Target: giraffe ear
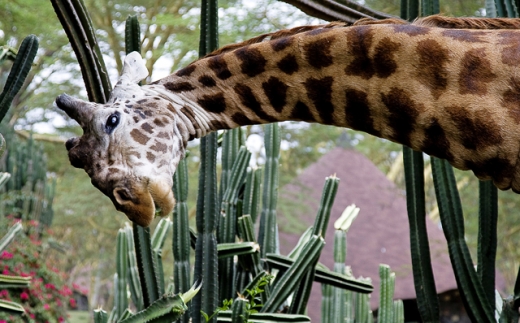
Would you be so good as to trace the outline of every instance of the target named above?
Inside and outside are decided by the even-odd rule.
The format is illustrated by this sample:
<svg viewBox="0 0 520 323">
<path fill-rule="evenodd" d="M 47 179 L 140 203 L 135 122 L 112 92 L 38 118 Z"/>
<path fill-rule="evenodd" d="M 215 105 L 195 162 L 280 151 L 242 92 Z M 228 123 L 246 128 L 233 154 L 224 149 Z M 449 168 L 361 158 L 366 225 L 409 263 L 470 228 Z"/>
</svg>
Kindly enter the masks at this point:
<svg viewBox="0 0 520 323">
<path fill-rule="evenodd" d="M 141 80 L 145 79 L 149 74 L 143 59 L 138 52 L 132 52 L 126 56 L 122 72 L 120 77 L 110 96 L 109 102 L 114 102 L 116 99 L 136 97 L 144 95 L 144 92 L 140 88 L 138 84 Z"/>
<path fill-rule="evenodd" d="M 66 94 L 62 94 L 56 98 L 55 102 L 57 107 L 64 111 L 67 115 L 79 123 L 83 127 L 89 119 L 91 114 L 90 112 L 92 106 L 88 102 L 72 97 Z"/>
<path fill-rule="evenodd" d="M 138 52 L 134 51 L 127 55 L 124 61 L 124 65 L 120 79 L 126 78 L 128 82 L 137 84 L 140 81 L 146 78 L 149 74 L 144 61 L 141 56 Z"/>
</svg>

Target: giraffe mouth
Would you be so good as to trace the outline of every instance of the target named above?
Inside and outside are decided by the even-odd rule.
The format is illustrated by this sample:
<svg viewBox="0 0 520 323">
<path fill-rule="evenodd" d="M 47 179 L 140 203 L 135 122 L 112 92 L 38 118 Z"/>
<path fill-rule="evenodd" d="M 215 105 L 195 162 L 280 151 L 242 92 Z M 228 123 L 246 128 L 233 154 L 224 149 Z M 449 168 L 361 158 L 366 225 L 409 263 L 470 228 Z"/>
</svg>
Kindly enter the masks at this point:
<svg viewBox="0 0 520 323">
<path fill-rule="evenodd" d="M 125 181 L 124 185 L 119 185 L 113 189 L 113 200 L 114 204 L 118 210 L 124 212 L 131 221 L 143 227 L 148 227 L 156 216 L 154 215 L 165 216 L 172 212 L 175 202 L 172 191 L 169 185 L 160 181 L 153 181 L 147 180 L 139 181 L 135 180 L 133 181 Z"/>
</svg>

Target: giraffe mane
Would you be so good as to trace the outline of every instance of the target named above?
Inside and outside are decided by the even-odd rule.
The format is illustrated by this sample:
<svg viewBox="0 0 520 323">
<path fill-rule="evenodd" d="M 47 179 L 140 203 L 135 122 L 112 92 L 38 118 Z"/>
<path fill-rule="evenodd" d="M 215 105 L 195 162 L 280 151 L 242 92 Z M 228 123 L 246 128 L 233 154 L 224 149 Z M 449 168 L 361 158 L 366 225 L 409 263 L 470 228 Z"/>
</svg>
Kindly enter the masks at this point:
<svg viewBox="0 0 520 323">
<path fill-rule="evenodd" d="M 300 26 L 288 29 L 280 30 L 275 32 L 263 34 L 245 41 L 233 44 L 226 45 L 208 54 L 204 58 L 211 57 L 235 50 L 236 49 L 264 41 L 273 40 L 294 35 L 305 32 L 318 29 L 326 29 L 330 28 L 343 27 L 351 25 L 350 23 L 342 22 L 332 22 L 327 24 L 315 25 Z"/>
<path fill-rule="evenodd" d="M 215 56 L 241 48 L 246 46 L 264 41 L 277 39 L 294 35 L 313 30 L 352 26 L 386 24 L 410 24 L 410 22 L 396 17 L 387 19 L 377 20 L 370 18 L 363 18 L 351 24 L 346 22 L 332 22 L 327 24 L 300 26 L 260 35 L 242 42 L 226 45 L 210 53 L 203 57 L 204 58 Z M 438 15 L 434 15 L 426 17 L 419 18 L 412 22 L 411 24 L 426 27 L 434 27 L 450 29 L 520 29 L 520 20 L 512 18 L 482 18 L 460 17 L 457 18 Z"/>
<path fill-rule="evenodd" d="M 427 27 L 436 27 L 450 29 L 520 29 L 520 19 L 514 18 L 474 18 L 466 17 L 456 18 L 437 15 L 436 15 L 416 19 L 412 24 Z"/>
</svg>

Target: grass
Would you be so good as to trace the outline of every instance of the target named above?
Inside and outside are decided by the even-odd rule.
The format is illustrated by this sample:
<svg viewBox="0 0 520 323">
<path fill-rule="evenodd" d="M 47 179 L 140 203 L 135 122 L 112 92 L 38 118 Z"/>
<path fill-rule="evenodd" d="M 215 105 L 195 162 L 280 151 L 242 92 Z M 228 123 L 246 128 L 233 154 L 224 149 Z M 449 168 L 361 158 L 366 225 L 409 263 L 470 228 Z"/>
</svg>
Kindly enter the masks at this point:
<svg viewBox="0 0 520 323">
<path fill-rule="evenodd" d="M 67 322 L 70 323 L 87 323 L 91 321 L 90 312 L 88 311 L 69 311 L 68 313 L 69 317 Z"/>
</svg>

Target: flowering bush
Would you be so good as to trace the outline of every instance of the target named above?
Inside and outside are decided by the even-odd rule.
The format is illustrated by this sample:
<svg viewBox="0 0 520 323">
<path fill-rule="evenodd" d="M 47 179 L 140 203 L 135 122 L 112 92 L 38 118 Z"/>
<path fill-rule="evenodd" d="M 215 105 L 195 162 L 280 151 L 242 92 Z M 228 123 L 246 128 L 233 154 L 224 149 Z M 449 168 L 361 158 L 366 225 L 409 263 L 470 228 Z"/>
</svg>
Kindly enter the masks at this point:
<svg viewBox="0 0 520 323">
<path fill-rule="evenodd" d="M 66 309 L 76 303 L 72 297 L 72 291 L 65 283 L 65 275 L 56 268 L 46 262 L 42 242 L 45 238 L 39 239 L 36 233 L 38 224 L 36 221 L 31 221 L 23 225 L 35 234 L 28 235 L 24 234 L 18 234 L 13 242 L 6 249 L 0 253 L 0 270 L 2 274 L 15 276 L 32 277 L 30 287 L 23 289 L 6 289 L 0 290 L 0 299 L 17 302 L 25 308 L 27 314 L 34 322 L 45 323 L 64 322 L 67 316 Z M 0 311 L 0 322 L 24 322 L 23 318 Z M 0 219 L 0 238 L 6 233 L 9 226 L 4 219 Z"/>
</svg>

